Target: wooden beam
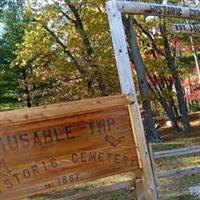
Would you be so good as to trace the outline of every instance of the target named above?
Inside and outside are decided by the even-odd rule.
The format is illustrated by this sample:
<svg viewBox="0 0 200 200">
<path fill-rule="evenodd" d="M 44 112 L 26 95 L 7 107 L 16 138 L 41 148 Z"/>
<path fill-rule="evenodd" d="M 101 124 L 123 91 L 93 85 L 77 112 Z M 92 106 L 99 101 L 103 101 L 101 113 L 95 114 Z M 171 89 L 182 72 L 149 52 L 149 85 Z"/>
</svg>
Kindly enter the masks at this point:
<svg viewBox="0 0 200 200">
<path fill-rule="evenodd" d="M 79 192 L 73 195 L 68 196 L 57 199 L 57 198 L 54 200 L 82 200 L 90 198 L 93 198 L 97 196 L 106 194 L 107 193 L 113 192 L 119 190 L 124 190 L 122 189 L 130 190 L 134 185 L 134 180 L 130 180 L 128 181 L 127 181 L 111 185 L 102 187 L 96 189 L 91 191 Z"/>
<path fill-rule="evenodd" d="M 144 186 L 143 181 L 142 179 L 137 179 L 136 178 L 135 183 L 136 189 L 135 187 L 136 191 L 136 196 L 137 200 L 146 200 L 144 192 L 145 190 Z"/>
<path fill-rule="evenodd" d="M 200 24 L 175 24 L 171 25 L 168 29 L 169 32 L 175 33 L 179 33 L 190 34 L 199 33 L 200 31 Z"/>
<path fill-rule="evenodd" d="M 103 109 L 117 107 L 122 105 L 129 104 L 129 102 L 128 98 L 123 95 L 117 95 L 115 96 L 105 97 L 89 99 L 77 101 L 73 101 L 64 103 L 54 104 L 46 106 L 47 105 L 37 107 L 35 108 L 28 108 L 17 110 L 4 112 L 0 112 L 0 127 L 5 126 L 10 124 L 11 123 L 19 123 L 31 121 L 31 122 L 35 121 L 39 121 L 49 119 L 51 119 L 68 115 L 81 114 L 89 111 L 93 109 L 95 109 L 95 111 L 100 111 Z"/>
<path fill-rule="evenodd" d="M 196 146 L 194 147 L 188 147 L 176 149 L 163 151 L 157 152 L 154 153 L 155 160 L 156 159 L 167 157 L 176 156 L 191 154 L 198 153 L 200 152 L 200 146 Z"/>
<path fill-rule="evenodd" d="M 122 13 L 126 13 L 138 15 L 144 15 L 161 16 L 179 18 L 199 19 L 200 19 L 200 9 L 195 8 L 183 7 L 179 6 L 167 5 L 152 3 L 142 3 L 126 1 L 117 1 L 117 6 L 118 8 Z"/>
<path fill-rule="evenodd" d="M 123 94 L 132 94 L 135 102 L 137 101 L 137 97 L 135 92 L 133 79 L 132 76 L 130 65 L 130 63 L 127 46 L 126 47 L 126 42 L 125 38 L 126 38 L 121 15 L 120 11 L 117 9 L 116 2 L 114 1 L 110 1 L 108 2 L 107 3 L 107 11 L 109 20 L 110 28 L 115 55 L 119 77 L 120 82 L 121 90 Z"/>
<path fill-rule="evenodd" d="M 167 172 L 162 172 L 158 173 L 158 177 L 161 178 L 166 178 L 179 176 L 188 175 L 200 174 L 200 167 L 196 167 L 196 168 L 185 169 L 183 170 L 179 170 Z"/>
</svg>

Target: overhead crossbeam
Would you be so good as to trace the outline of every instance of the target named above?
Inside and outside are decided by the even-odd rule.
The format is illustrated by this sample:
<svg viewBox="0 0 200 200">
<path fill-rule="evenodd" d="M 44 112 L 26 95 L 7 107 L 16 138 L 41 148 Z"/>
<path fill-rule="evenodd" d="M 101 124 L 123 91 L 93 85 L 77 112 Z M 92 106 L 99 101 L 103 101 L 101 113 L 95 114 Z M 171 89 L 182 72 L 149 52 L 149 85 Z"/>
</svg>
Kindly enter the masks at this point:
<svg viewBox="0 0 200 200">
<path fill-rule="evenodd" d="M 144 3 L 125 1 L 118 1 L 116 2 L 118 9 L 121 11 L 119 12 L 125 13 L 139 15 L 144 15 L 161 16 L 177 18 L 183 18 L 196 19 L 200 19 L 200 9 L 195 8 L 183 7 L 179 6 L 167 5 L 152 3 Z"/>
</svg>

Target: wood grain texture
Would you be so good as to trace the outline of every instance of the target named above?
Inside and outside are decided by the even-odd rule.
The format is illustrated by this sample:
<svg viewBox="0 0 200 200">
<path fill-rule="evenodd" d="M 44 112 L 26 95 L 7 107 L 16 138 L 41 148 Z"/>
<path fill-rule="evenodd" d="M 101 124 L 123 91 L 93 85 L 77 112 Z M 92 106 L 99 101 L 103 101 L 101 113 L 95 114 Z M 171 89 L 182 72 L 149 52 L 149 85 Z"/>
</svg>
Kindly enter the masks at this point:
<svg viewBox="0 0 200 200">
<path fill-rule="evenodd" d="M 139 168 L 139 165 L 133 136 L 128 107 L 129 102 L 126 96 L 115 96 L 113 97 L 101 98 L 76 102 L 22 110 L 5 113 L 1 113 L 0 136 L 0 200 L 8 200 L 20 199 L 35 194 L 59 190 L 63 188 L 67 188 L 80 183 Z M 7 116 L 5 121 L 3 116 Z"/>
<path fill-rule="evenodd" d="M 0 112 L 0 126 L 12 123 L 20 123 L 24 121 L 27 123 L 27 121 L 40 121 L 40 120 L 52 118 L 60 116 L 66 116 L 66 114 L 71 115 L 83 113 L 95 109 L 95 111 L 127 104 L 128 103 L 129 103 L 128 97 L 124 95 L 118 95 L 114 96 L 110 96 L 101 98 L 96 98 L 84 100 L 68 102 L 66 103 L 54 104 L 46 106 L 40 106 L 36 108 L 29 108 L 12 111 L 4 112 Z"/>
</svg>

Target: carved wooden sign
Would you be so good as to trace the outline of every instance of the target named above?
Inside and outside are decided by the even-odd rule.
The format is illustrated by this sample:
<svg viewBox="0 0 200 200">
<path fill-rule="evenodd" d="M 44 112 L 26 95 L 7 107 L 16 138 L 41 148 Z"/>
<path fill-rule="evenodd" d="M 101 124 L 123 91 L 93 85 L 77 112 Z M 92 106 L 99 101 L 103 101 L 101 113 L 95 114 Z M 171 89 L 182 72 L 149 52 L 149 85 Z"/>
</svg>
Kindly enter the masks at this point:
<svg viewBox="0 0 200 200">
<path fill-rule="evenodd" d="M 171 26 L 168 31 L 175 33 L 187 33 L 185 34 L 199 33 L 200 31 L 200 24 L 175 24 L 171 25 Z"/>
<path fill-rule="evenodd" d="M 34 194 L 43 193 L 69 187 L 76 184 L 119 173 L 135 169 L 139 169 L 139 165 L 129 114 L 129 101 L 127 97 L 123 96 L 116 96 L 66 103 L 15 111 L 0 113 L 0 200 L 7 200 L 20 199 Z"/>
</svg>

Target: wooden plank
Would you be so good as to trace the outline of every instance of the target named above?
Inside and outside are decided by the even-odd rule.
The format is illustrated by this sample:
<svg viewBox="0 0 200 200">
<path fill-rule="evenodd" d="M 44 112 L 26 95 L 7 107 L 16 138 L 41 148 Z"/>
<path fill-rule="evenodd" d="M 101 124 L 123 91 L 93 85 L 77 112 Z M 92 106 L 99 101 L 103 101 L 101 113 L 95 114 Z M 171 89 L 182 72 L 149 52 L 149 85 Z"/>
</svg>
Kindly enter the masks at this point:
<svg viewBox="0 0 200 200">
<path fill-rule="evenodd" d="M 61 108 L 67 111 L 65 115 L 61 110 L 57 111 L 58 106 L 48 106 L 44 109 L 40 109 L 39 121 L 37 118 L 38 114 L 36 107 L 30 110 L 14 111 L 9 113 L 10 123 L 4 122 L 0 125 L 0 199 L 8 200 L 20 199 L 27 196 L 40 193 L 54 191 L 64 188 L 67 188 L 82 182 L 85 182 L 99 178 L 140 168 L 139 165 L 132 130 L 127 102 L 127 98 L 119 96 L 113 98 L 101 98 L 84 102 L 87 112 L 82 112 L 83 108 L 78 113 L 77 105 L 82 106 L 81 102 L 70 103 L 70 107 L 66 104 Z M 68 112 L 66 108 L 76 111 L 74 113 Z M 23 117 L 25 114 L 28 116 L 26 122 Z M 17 114 L 21 112 L 18 116 L 19 122 L 15 118 Z M 112 106 L 110 108 L 110 102 L 112 102 Z M 40 116 L 45 116 L 42 120 Z M 75 106 L 75 109 L 70 108 Z M 50 109 L 50 114 L 47 113 Z"/>
<path fill-rule="evenodd" d="M 139 159 L 144 172 L 143 174 L 144 178 L 145 185 L 144 189 L 145 189 L 146 198 L 150 200 L 154 200 L 158 199 L 157 194 L 155 181 L 154 180 L 152 168 L 144 134 L 144 130 L 137 100 L 137 97 L 134 85 L 131 69 L 129 56 L 125 38 L 126 38 L 124 29 L 122 19 L 121 13 L 117 6 L 118 2 L 113 0 L 107 2 L 107 10 L 112 39 L 115 55 L 120 82 L 122 93 L 126 95 L 130 95 L 132 104 L 129 108 L 130 115 L 133 129 L 134 137 L 137 142 Z"/>
<path fill-rule="evenodd" d="M 179 33 L 188 34 L 199 33 L 200 31 L 200 24 L 172 24 L 168 29 L 169 32 L 174 33 Z"/>
<path fill-rule="evenodd" d="M 137 150 L 140 166 L 141 164 L 143 171 L 141 178 L 142 179 L 143 179 L 144 186 L 143 187 L 146 194 L 146 199 L 151 200 L 156 200 L 158 199 L 155 179 L 154 175 L 153 168 L 152 164 L 153 160 L 151 162 L 150 157 L 150 155 L 147 146 L 146 139 L 144 133 L 143 125 L 141 124 L 139 124 L 139 122 L 137 119 L 137 113 L 133 105 L 131 105 L 129 106 L 130 114 L 130 118 L 132 123 L 133 129 L 134 130 L 133 133 L 137 147 L 138 147 Z"/>
<path fill-rule="evenodd" d="M 166 157 L 177 156 L 190 154 L 199 153 L 200 151 L 200 146 L 196 146 L 194 147 L 186 147 L 177 149 L 169 150 L 164 151 L 156 152 L 154 154 L 155 159 L 164 158 Z"/>
<path fill-rule="evenodd" d="M 128 181 L 127 181 L 111 185 L 98 188 L 94 190 L 90 191 L 82 192 L 72 195 L 57 199 L 54 200 L 82 200 L 90 198 L 93 198 L 97 196 L 106 194 L 107 193 L 113 192 L 119 190 L 125 190 L 123 189 L 130 190 L 134 185 L 134 181 L 132 180 Z"/>
<path fill-rule="evenodd" d="M 177 18 L 200 19 L 200 9 L 196 8 L 183 7 L 179 6 L 167 5 L 152 3 L 144 3 L 125 1 L 117 1 L 117 5 L 119 10 L 123 13 L 126 13 L 138 15 L 144 15 L 161 16 Z"/>
<path fill-rule="evenodd" d="M 148 143 L 147 146 L 148 144 L 147 148 L 148 146 L 149 156 L 150 154 L 151 166 L 152 166 L 154 179 L 156 183 L 158 182 L 158 178 L 156 172 L 156 167 L 155 160 L 152 147 L 152 143 Z"/>
<path fill-rule="evenodd" d="M 158 173 L 158 177 L 161 178 L 177 177 L 178 176 L 189 175 L 200 174 L 200 167 L 195 167 L 197 168 L 193 168 L 187 169 L 179 170 L 167 172 L 162 172 Z"/>
<path fill-rule="evenodd" d="M 119 76 L 120 84 L 122 92 L 124 95 L 130 94 L 134 95 L 134 101 L 137 101 L 137 97 L 133 90 L 134 84 L 131 71 L 130 64 L 130 62 L 128 54 L 128 50 L 126 44 L 124 27 L 123 26 L 121 14 L 117 8 L 116 6 L 116 2 L 114 1 L 108 1 L 107 4 L 107 10 L 109 21 L 110 29 L 112 37 L 112 41 L 114 49 L 116 62 L 117 64 L 117 68 Z"/>
<path fill-rule="evenodd" d="M 136 179 L 135 181 L 136 195 L 136 199 L 139 200 L 146 200 L 145 193 L 144 192 L 145 190 L 144 186 L 143 181 L 142 179 Z"/>
<path fill-rule="evenodd" d="M 33 108 L 29 108 L 12 111 L 4 112 L 0 112 L 0 124 L 1 126 L 5 124 L 16 123 L 20 123 L 24 121 L 32 121 L 34 120 L 39 121 L 45 119 L 50 119 L 55 117 L 60 116 L 60 117 L 67 114 L 70 115 L 79 114 L 95 109 L 96 111 L 104 109 L 118 106 L 123 105 L 128 103 L 128 99 L 123 95 L 115 95 L 117 96 L 99 98 L 95 98 L 91 99 L 76 101 L 64 103 L 54 104 L 46 106 L 41 106 L 37 107 L 37 109 Z"/>
<path fill-rule="evenodd" d="M 137 172 L 136 170 L 134 174 L 135 176 L 135 187 L 136 199 L 139 200 L 146 200 L 147 198 L 145 193 L 146 189 L 144 188 L 145 186 L 143 172 L 141 170 L 137 170 Z"/>
</svg>

